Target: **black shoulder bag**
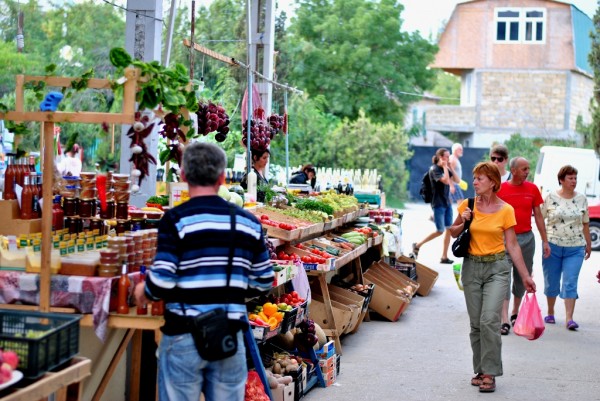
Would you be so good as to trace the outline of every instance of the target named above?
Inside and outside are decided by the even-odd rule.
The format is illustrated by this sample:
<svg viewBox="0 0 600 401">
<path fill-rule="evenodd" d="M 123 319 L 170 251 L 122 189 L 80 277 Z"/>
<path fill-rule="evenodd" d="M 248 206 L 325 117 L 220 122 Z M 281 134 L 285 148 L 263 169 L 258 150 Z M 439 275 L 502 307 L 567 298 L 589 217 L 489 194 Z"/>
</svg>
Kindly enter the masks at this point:
<svg viewBox="0 0 600 401">
<path fill-rule="evenodd" d="M 199 315 L 192 318 L 191 333 L 200 356 L 205 360 L 210 361 L 218 361 L 235 355 L 238 349 L 237 334 L 241 327 L 239 323 L 233 321 L 228 318 L 227 310 L 222 308 L 218 308 Z M 227 270 L 227 287 L 229 287 L 232 269 L 235 239 L 236 215 L 236 207 L 230 204 L 231 227 L 229 252 Z M 226 302 L 229 303 L 229 295 Z M 228 292 L 225 287 L 224 291 Z"/>
<path fill-rule="evenodd" d="M 472 212 L 471 219 L 466 221 L 464 225 L 463 229 L 452 245 L 452 251 L 454 256 L 463 258 L 467 256 L 470 243 L 471 236 L 470 231 L 470 225 L 474 217 L 473 211 L 474 205 L 474 198 L 468 198 L 468 207 Z"/>
</svg>

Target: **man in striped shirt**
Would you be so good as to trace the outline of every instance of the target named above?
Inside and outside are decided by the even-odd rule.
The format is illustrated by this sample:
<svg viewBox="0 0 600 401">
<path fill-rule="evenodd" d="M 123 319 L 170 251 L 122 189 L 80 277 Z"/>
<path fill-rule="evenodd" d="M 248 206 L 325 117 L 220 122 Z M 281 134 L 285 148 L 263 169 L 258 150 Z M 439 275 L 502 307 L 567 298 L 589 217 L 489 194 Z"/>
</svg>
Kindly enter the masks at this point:
<svg viewBox="0 0 600 401">
<path fill-rule="evenodd" d="M 253 215 L 235 205 L 235 230 L 231 230 L 230 204 L 216 194 L 225 180 L 226 155 L 222 149 L 210 143 L 194 143 L 187 146 L 183 158 L 182 178 L 188 183 L 190 200 L 166 212 L 160 222 L 156 257 L 144 283 L 139 283 L 135 290 L 136 299 L 140 304 L 149 300 L 164 300 L 166 309 L 162 340 L 159 349 L 159 397 L 161 401 L 198 400 L 202 391 L 206 400 L 243 400 L 247 370 L 242 330 L 237 332 L 238 350 L 234 356 L 213 362 L 203 360 L 198 353 L 186 323 L 188 318 L 219 308 L 225 309 L 230 320 L 246 319 L 245 298 L 268 292 L 272 287 L 274 274 L 265 243 L 261 224 Z M 229 248 L 234 247 L 229 284 L 227 288 Z"/>
</svg>

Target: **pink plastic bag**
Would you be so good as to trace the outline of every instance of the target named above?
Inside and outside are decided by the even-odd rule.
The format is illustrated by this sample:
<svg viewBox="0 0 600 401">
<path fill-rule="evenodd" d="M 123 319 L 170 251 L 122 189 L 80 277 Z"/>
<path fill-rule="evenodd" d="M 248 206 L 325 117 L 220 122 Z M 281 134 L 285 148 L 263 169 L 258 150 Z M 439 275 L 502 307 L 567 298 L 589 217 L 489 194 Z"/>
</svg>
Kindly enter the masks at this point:
<svg viewBox="0 0 600 401">
<path fill-rule="evenodd" d="M 540 308 L 536 298 L 535 293 L 526 293 L 514 326 L 514 330 L 515 334 L 522 336 L 530 340 L 535 340 L 542 336 L 545 329 L 545 325 L 542 316 Z"/>
</svg>

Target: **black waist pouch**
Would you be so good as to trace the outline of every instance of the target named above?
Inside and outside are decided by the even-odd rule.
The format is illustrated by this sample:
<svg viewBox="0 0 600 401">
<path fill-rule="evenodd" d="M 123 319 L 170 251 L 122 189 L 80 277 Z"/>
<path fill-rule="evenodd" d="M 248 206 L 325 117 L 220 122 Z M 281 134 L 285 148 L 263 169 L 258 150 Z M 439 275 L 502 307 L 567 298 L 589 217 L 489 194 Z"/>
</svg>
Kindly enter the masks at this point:
<svg viewBox="0 0 600 401">
<path fill-rule="evenodd" d="M 227 312 L 222 308 L 218 308 L 199 315 L 192 318 L 190 331 L 195 343 L 196 348 L 203 359 L 209 361 L 218 361 L 235 355 L 238 349 L 237 334 L 240 329 L 240 325 L 236 322 L 229 320 L 227 316 Z"/>
</svg>

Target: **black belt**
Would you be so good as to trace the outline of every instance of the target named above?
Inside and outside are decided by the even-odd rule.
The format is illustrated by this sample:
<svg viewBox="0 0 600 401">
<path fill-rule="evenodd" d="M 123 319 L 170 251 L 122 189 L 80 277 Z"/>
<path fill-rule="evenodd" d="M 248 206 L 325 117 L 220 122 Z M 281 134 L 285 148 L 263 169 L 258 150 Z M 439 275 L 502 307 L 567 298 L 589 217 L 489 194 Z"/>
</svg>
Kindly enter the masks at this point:
<svg viewBox="0 0 600 401">
<path fill-rule="evenodd" d="M 503 251 L 502 252 L 494 254 L 488 255 L 474 255 L 468 254 L 467 258 L 475 262 L 492 262 L 504 259 L 506 257 L 506 253 L 507 252 Z"/>
<path fill-rule="evenodd" d="M 161 327 L 161 331 L 166 335 L 174 336 L 189 333 L 193 331 L 194 327 L 193 321 L 194 317 L 190 316 L 182 316 L 166 310 L 164 314 L 165 324 Z M 230 326 L 237 327 L 240 331 L 248 327 L 247 323 L 241 320 L 230 320 Z"/>
</svg>

